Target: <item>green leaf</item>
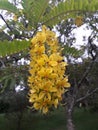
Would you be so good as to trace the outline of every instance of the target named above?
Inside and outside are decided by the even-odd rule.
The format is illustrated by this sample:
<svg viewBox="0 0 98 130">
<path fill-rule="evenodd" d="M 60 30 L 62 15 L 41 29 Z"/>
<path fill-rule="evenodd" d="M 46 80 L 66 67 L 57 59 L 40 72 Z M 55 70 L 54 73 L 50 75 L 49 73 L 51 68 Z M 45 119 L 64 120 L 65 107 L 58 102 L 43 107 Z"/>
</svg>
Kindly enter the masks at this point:
<svg viewBox="0 0 98 130">
<path fill-rule="evenodd" d="M 47 6 L 48 8 L 49 0 L 28 0 L 30 1 L 26 0 L 23 0 L 22 7 L 23 5 L 23 11 L 27 20 L 28 20 L 30 25 L 33 25 L 31 26 L 36 28 L 38 24 L 41 20 L 43 16 L 46 11 Z"/>
<path fill-rule="evenodd" d="M 83 54 L 83 51 L 82 50 L 78 50 L 74 47 L 70 47 L 66 45 L 64 47 L 63 53 L 62 51 L 63 55 L 67 56 L 71 56 L 75 58 L 77 58 Z"/>
<path fill-rule="evenodd" d="M 10 42 L 8 41 L 2 41 L 4 42 L 0 41 L 0 56 L 3 57 L 16 53 L 18 53 L 25 50 L 29 48 L 30 44 L 30 41 L 22 40 L 24 41 L 15 40 L 11 41 Z"/>
<path fill-rule="evenodd" d="M 18 7 L 16 7 L 11 3 L 7 1 L 9 0 L 0 0 L 0 9 L 6 10 L 12 13 L 15 13 L 16 15 L 16 12 L 20 11 L 16 8 Z"/>
<path fill-rule="evenodd" d="M 1 86 L 3 86 L 0 92 L 0 93 L 4 92 L 5 89 L 9 89 L 10 85 L 10 80 L 12 79 L 12 75 L 10 74 L 1 78 L 0 79 L 0 83 L 4 84 Z"/>
<path fill-rule="evenodd" d="M 45 18 L 44 16 L 42 20 L 43 24 L 45 24 L 51 26 L 52 26 L 58 23 L 62 20 L 65 20 L 69 18 L 73 18 L 74 14 L 73 16 L 74 13 L 76 17 L 79 12 L 80 15 L 80 13 L 84 14 L 84 13 L 88 12 L 92 13 L 90 12 L 96 11 L 98 10 L 98 6 L 96 5 L 98 5 L 98 1 L 97 0 L 93 0 L 89 2 L 89 0 L 66 0 L 65 2 L 61 2 L 57 5 L 59 6 L 56 6 L 52 9 L 51 10 L 46 16 L 45 14 Z"/>
</svg>

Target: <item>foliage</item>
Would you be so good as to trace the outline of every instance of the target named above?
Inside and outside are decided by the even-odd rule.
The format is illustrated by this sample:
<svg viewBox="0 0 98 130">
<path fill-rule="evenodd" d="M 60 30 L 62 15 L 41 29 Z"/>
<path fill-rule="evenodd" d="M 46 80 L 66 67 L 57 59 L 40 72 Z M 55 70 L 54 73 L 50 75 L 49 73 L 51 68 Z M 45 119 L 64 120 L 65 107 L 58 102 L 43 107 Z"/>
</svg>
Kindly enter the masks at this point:
<svg viewBox="0 0 98 130">
<path fill-rule="evenodd" d="M 0 93 L 3 93 L 5 91 L 6 92 L 10 90 L 11 91 L 15 91 L 15 87 L 19 85 L 20 85 L 20 88 L 24 87 L 22 86 L 26 87 L 26 82 L 28 81 L 26 81 L 28 73 L 27 70 L 28 70 L 27 65 L 14 65 L 13 63 L 13 66 L 10 66 L 9 62 L 8 65 L 5 67 L 1 69 L 0 70 L 0 75 L 1 73 L 0 78 Z"/>
<path fill-rule="evenodd" d="M 0 9 L 6 10 L 10 12 L 11 13 L 15 13 L 15 15 L 18 10 L 17 7 L 16 7 L 11 3 L 7 0 L 0 0 Z"/>
<path fill-rule="evenodd" d="M 19 53 L 20 52 L 28 49 L 30 45 L 30 41 L 22 40 L 23 41 L 17 40 L 9 41 L 5 40 L 7 41 L 0 41 L 0 56 L 3 57 L 17 53 Z"/>
<path fill-rule="evenodd" d="M 26 18 L 31 26 L 31 27 L 35 28 L 34 27 L 36 28 L 41 21 L 42 21 L 43 17 L 46 17 L 44 16 L 49 4 L 49 0 L 36 0 L 38 1 L 33 0 L 29 0 L 29 3 L 28 0 L 23 0 L 23 5 L 22 3 L 23 9 L 23 13 L 24 13 Z M 32 15 L 30 16 L 29 14 L 30 14 Z M 28 13 L 26 12 L 30 12 Z"/>
<path fill-rule="evenodd" d="M 90 11 L 91 12 L 98 10 L 97 4 L 98 6 L 98 1 L 94 0 L 96 1 L 91 1 L 90 4 L 88 0 L 66 0 L 65 2 L 61 2 L 56 6 L 43 18 L 44 24 L 49 25 L 54 25 L 58 23 L 62 20 L 70 18 L 74 18 L 78 15 L 81 14 L 79 15 L 84 15 L 82 14 Z"/>
<path fill-rule="evenodd" d="M 58 130 L 66 130 L 65 126 L 64 124 L 66 123 L 65 118 L 64 112 L 64 108 L 60 108 L 50 113 L 49 115 L 45 116 L 38 114 L 40 113 L 35 113 L 28 110 L 24 111 L 23 116 L 21 122 L 21 130 L 33 130 L 31 129 L 38 130 L 42 129 L 45 130 L 51 130 L 49 129 L 53 130 L 56 129 L 56 130 L 60 129 Z M 93 113 L 93 114 L 88 111 L 84 111 L 84 109 L 76 109 L 75 113 L 74 114 L 74 119 L 76 123 L 76 128 L 79 130 L 93 130 L 91 129 L 96 130 L 98 127 L 98 120 L 97 116 L 98 118 L 98 113 Z M 10 114 L 9 114 L 9 118 L 7 118 L 8 115 L 0 114 L 0 120 L 1 124 L 0 125 L 0 129 L 5 130 L 5 129 L 10 130 L 16 130 L 17 124 L 17 114 L 19 113 L 12 113 Z M 84 117 L 85 115 L 85 119 Z"/>
<path fill-rule="evenodd" d="M 82 48 L 81 50 L 77 50 L 75 47 L 71 47 L 67 45 L 64 45 L 63 55 L 66 56 L 71 56 L 75 58 L 76 58 L 80 57 L 83 53 L 83 52 Z"/>
</svg>

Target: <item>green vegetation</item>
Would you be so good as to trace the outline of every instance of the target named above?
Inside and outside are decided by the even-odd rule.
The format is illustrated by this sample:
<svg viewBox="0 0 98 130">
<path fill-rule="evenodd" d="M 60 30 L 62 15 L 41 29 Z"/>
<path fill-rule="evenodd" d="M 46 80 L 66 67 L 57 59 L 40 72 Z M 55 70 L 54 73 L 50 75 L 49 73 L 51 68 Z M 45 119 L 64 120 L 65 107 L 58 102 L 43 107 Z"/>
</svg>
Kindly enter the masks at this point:
<svg viewBox="0 0 98 130">
<path fill-rule="evenodd" d="M 98 111 L 97 113 L 93 112 L 90 112 L 90 110 L 79 109 L 78 111 L 77 109 L 74 115 L 74 119 L 76 126 L 77 129 L 75 130 L 98 130 Z"/>
<path fill-rule="evenodd" d="M 64 108 L 58 108 L 58 110 L 54 110 L 56 111 L 49 113 L 48 115 L 44 115 L 34 112 L 36 113 L 30 112 L 28 109 L 28 112 L 24 112 L 21 122 L 21 126 L 20 126 L 21 128 L 19 129 L 24 130 L 66 130 L 66 126 L 64 125 L 66 125 L 65 118 L 66 117 L 64 113 Z M 92 113 L 89 111 L 82 109 L 76 109 L 75 113 L 74 114 L 74 120 L 76 125 L 76 129 L 79 130 L 98 130 L 98 113 Z M 0 115 L 0 130 L 17 130 L 17 114 L 14 113 L 14 114 L 11 113 L 8 117 L 9 118 L 5 118 L 8 116 L 6 116 L 3 114 Z"/>
</svg>

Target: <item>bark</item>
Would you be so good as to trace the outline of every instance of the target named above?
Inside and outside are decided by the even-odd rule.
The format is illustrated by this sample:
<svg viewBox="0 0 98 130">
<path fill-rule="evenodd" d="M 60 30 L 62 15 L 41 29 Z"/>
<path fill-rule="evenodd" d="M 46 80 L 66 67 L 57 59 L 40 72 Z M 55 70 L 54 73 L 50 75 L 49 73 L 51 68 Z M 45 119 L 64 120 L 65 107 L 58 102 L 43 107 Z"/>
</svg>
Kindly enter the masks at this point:
<svg viewBox="0 0 98 130">
<path fill-rule="evenodd" d="M 75 130 L 75 126 L 73 122 L 73 117 L 74 103 L 74 99 L 70 98 L 69 98 L 67 102 L 67 105 L 65 106 L 66 112 L 66 116 L 67 126 L 66 124 L 67 130 Z"/>
</svg>

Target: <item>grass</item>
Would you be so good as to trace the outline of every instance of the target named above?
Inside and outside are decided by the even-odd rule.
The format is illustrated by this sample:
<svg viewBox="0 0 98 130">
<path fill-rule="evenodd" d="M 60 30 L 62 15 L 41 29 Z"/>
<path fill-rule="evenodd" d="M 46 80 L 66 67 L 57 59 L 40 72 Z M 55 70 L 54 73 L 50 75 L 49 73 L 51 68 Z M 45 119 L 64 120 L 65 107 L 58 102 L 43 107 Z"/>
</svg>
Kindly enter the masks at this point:
<svg viewBox="0 0 98 130">
<path fill-rule="evenodd" d="M 21 121 L 21 130 L 66 130 L 66 124 L 64 108 L 60 108 L 58 109 L 53 112 L 52 112 L 45 116 L 46 115 L 42 115 L 38 113 L 32 113 L 28 111 L 29 112 L 24 112 L 23 117 Z M 85 111 L 82 109 L 76 109 L 74 113 L 74 121 L 76 126 L 76 130 L 98 130 L 98 113 L 90 113 L 89 111 Z M 0 117 L 0 130 L 17 130 L 17 113 L 16 115 L 14 114 L 10 114 L 9 119 L 5 118 L 4 114 L 1 114 Z"/>
<path fill-rule="evenodd" d="M 74 114 L 74 119 L 76 126 L 77 130 L 98 130 L 98 112 L 96 113 L 93 112 L 92 114 L 90 111 L 84 111 L 83 109 L 81 110 L 77 110 Z"/>
</svg>

